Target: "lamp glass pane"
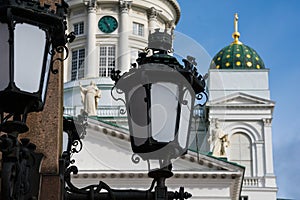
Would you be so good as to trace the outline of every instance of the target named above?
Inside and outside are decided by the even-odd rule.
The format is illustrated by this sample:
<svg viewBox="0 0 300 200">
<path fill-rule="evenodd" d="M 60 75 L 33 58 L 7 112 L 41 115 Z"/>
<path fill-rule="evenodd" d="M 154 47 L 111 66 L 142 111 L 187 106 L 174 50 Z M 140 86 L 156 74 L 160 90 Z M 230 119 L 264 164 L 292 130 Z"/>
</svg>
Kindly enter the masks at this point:
<svg viewBox="0 0 300 200">
<path fill-rule="evenodd" d="M 149 130 L 149 125 L 147 117 L 147 102 L 145 101 L 146 97 L 146 91 L 144 87 L 143 86 L 139 86 L 135 88 L 134 88 L 129 92 L 128 97 L 129 101 L 128 102 L 129 109 L 128 116 L 128 120 L 130 120 L 131 128 L 130 132 L 135 138 L 134 142 L 136 146 L 138 146 L 142 145 L 146 142 L 148 138 L 150 133 Z"/>
<path fill-rule="evenodd" d="M 52 54 L 51 56 L 50 51 L 47 55 L 46 66 L 44 79 L 42 87 L 42 102 L 44 102 L 46 97 L 48 82 L 49 77 L 50 73 L 50 69 L 52 58 Z M 52 46 L 50 46 L 49 51 L 51 50 Z"/>
<path fill-rule="evenodd" d="M 192 96 L 189 90 L 185 90 L 185 92 L 183 95 L 183 102 L 186 102 L 183 104 L 181 104 L 181 114 L 179 127 L 178 136 L 178 142 L 181 148 L 184 149 L 188 147 L 188 135 L 190 130 L 189 129 L 192 111 L 193 109 L 194 99 L 193 101 Z"/>
<path fill-rule="evenodd" d="M 159 142 L 169 142 L 174 140 L 175 136 L 176 120 L 178 104 L 178 86 L 172 83 L 167 83 L 157 83 L 152 85 L 151 92 L 151 119 L 152 137 Z"/>
<path fill-rule="evenodd" d="M 16 24 L 14 35 L 14 80 L 16 85 L 20 90 L 31 93 L 38 92 L 40 84 L 41 74 L 43 65 L 45 45 L 46 41 L 46 33 L 42 30 L 35 26 L 24 23 L 22 24 Z"/>
<path fill-rule="evenodd" d="M 9 32 L 7 24 L 0 23 L 0 64 L 0 91 L 5 89 L 8 86 L 9 82 L 9 42 L 8 44 L 9 36 Z"/>
</svg>

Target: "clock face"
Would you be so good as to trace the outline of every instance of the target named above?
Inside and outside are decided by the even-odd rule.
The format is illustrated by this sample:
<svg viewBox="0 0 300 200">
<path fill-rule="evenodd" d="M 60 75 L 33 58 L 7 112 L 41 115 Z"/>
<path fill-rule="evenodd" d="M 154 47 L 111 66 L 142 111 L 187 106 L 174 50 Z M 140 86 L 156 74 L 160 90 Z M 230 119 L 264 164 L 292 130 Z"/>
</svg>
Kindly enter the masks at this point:
<svg viewBox="0 0 300 200">
<path fill-rule="evenodd" d="M 117 21 L 114 17 L 110 16 L 104 16 L 99 20 L 98 25 L 98 27 L 102 32 L 107 33 L 111 33 L 116 30 L 118 26 L 118 22 Z"/>
</svg>

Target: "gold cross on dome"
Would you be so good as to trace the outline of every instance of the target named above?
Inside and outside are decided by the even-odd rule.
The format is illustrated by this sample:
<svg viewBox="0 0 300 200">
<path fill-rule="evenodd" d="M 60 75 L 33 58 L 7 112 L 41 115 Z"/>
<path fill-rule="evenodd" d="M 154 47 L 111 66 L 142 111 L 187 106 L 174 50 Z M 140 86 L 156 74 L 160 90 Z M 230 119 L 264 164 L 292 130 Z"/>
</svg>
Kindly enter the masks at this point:
<svg viewBox="0 0 300 200">
<path fill-rule="evenodd" d="M 234 38 L 233 44 L 243 44 L 239 41 L 240 33 L 238 31 L 238 18 L 239 20 L 238 15 L 239 14 L 235 13 L 234 18 L 234 33 L 232 34 L 233 40 Z"/>
</svg>

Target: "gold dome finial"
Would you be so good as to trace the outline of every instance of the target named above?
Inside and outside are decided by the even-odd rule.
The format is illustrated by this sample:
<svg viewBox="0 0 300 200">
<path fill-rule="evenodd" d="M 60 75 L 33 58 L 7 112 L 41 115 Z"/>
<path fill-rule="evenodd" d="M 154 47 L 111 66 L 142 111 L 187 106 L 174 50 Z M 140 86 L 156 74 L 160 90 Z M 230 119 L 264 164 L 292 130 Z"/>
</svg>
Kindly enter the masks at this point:
<svg viewBox="0 0 300 200">
<path fill-rule="evenodd" d="M 238 31 L 238 15 L 239 14 L 235 13 L 234 18 L 234 33 L 232 34 L 233 40 L 234 38 L 233 44 L 243 44 L 239 41 L 240 33 Z"/>
</svg>

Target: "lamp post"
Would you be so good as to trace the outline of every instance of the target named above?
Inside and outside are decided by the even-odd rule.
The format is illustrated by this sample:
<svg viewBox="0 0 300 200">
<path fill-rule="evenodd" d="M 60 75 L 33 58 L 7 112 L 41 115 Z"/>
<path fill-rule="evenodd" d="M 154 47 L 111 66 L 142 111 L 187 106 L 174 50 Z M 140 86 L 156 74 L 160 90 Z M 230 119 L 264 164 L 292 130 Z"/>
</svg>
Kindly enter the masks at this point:
<svg viewBox="0 0 300 200">
<path fill-rule="evenodd" d="M 49 5 L 43 2 L 27 0 L 0 0 L 0 77 L 0 131 L 5 133 L 0 137 L 0 149 L 2 153 L 1 194 L 2 199 L 8 200 L 13 199 L 34 199 L 38 197 L 39 187 L 39 172 L 40 162 L 43 155 L 34 152 L 36 147 L 27 139 L 18 140 L 18 135 L 28 131 L 26 120 L 28 113 L 42 111 L 44 106 L 50 72 L 57 73 L 53 68 L 53 63 L 57 60 L 62 61 L 63 59 L 59 57 L 55 57 L 55 53 L 61 53 L 66 52 L 66 58 L 69 54 L 65 45 L 69 40 L 71 42 L 74 38 L 74 34 L 65 35 L 66 25 L 65 16 L 68 5 L 63 1 L 55 6 Z"/>
<path fill-rule="evenodd" d="M 65 188 L 65 199 L 76 200 L 86 199 L 95 200 L 103 200 L 107 199 L 124 200 L 142 199 L 146 200 L 187 199 L 193 196 L 185 191 L 182 186 L 178 192 L 169 191 L 164 181 L 173 175 L 171 160 L 187 153 L 189 141 L 189 136 L 195 101 L 195 99 L 201 99 L 205 94 L 205 82 L 201 75 L 198 74 L 196 69 L 193 64 L 195 63 L 192 57 L 183 60 L 184 66 L 179 63 L 175 57 L 168 55 L 172 45 L 172 36 L 164 32 L 157 30 L 149 36 L 149 47 L 147 51 L 139 54 L 137 61 L 139 67 L 135 66 L 129 72 L 125 73 L 121 76 L 119 71 L 112 71 L 112 78 L 115 82 L 115 86 L 112 90 L 126 98 L 124 99 L 111 95 L 116 100 L 122 100 L 126 106 L 131 144 L 134 155 L 132 161 L 137 163 L 141 158 L 148 162 L 149 170 L 148 176 L 153 179 L 152 185 L 149 189 L 144 191 L 138 190 L 122 190 L 110 188 L 107 184 L 100 182 L 99 185 L 92 185 L 82 188 L 78 188 L 73 185 L 71 181 L 71 173 L 78 173 L 77 166 L 71 165 L 70 154 L 78 152 L 76 145 L 81 149 L 80 135 L 84 134 L 84 130 L 78 131 L 75 127 L 81 124 L 79 127 L 86 126 L 81 115 L 81 120 L 72 120 L 65 118 L 65 130 L 69 136 L 68 150 L 63 154 L 65 158 L 63 162 L 66 187 Z M 157 161 L 158 165 L 152 166 L 152 161 Z"/>
</svg>

